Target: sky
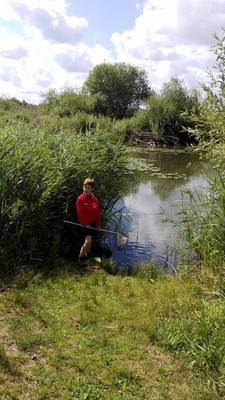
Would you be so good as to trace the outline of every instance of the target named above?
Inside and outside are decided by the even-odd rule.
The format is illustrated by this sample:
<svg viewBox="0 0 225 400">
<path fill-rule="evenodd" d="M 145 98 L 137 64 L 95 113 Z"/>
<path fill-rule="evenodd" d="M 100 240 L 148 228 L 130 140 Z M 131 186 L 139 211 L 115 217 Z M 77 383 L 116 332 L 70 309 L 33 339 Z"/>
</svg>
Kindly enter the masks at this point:
<svg viewBox="0 0 225 400">
<path fill-rule="evenodd" d="M 13 97 L 36 104 L 41 101 L 41 94 L 52 88 L 59 90 L 70 87 L 79 89 L 95 65 L 105 62 L 126 62 L 145 69 L 152 89 L 159 91 L 164 83 L 174 76 L 184 80 L 185 84 L 190 88 L 207 79 L 207 69 L 215 65 L 215 57 L 212 51 L 215 33 L 220 34 L 225 24 L 225 0 L 79 0 L 1 0 L 0 15 L 0 96 Z"/>
</svg>

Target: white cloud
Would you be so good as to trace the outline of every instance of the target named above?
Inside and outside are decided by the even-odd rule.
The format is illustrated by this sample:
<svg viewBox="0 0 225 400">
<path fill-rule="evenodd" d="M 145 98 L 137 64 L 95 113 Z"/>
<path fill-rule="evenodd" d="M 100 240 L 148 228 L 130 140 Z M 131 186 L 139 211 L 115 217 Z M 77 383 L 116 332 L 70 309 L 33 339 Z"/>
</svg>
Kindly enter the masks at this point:
<svg viewBox="0 0 225 400">
<path fill-rule="evenodd" d="M 4 19 L 8 21 L 15 20 L 20 20 L 20 16 L 18 14 L 16 10 L 17 7 L 29 7 L 30 10 L 35 10 L 33 9 L 39 8 L 43 9 L 50 13 L 58 13 L 64 15 L 66 12 L 66 5 L 65 0 L 39 0 L 37 3 L 37 0 L 6 0 L 8 1 L 3 1 L 1 5 L 1 15 Z"/>
<path fill-rule="evenodd" d="M 21 21 L 25 21 L 27 25 L 39 30 L 45 39 L 61 43 L 72 43 L 70 44 L 78 43 L 80 40 L 84 31 L 87 28 L 88 24 L 86 19 L 73 16 L 71 17 L 62 14 L 58 12 L 52 12 L 48 10 L 44 7 L 42 8 L 39 6 L 35 8 L 31 8 L 23 2 L 17 2 L 12 5 L 15 11 L 21 20 Z"/>
<path fill-rule="evenodd" d="M 92 49 L 85 44 L 82 43 L 78 46 L 64 46 L 62 50 L 56 54 L 55 59 L 62 68 L 68 72 L 82 72 L 87 73 L 92 69 L 94 65 L 102 62 L 105 60 L 110 60 L 110 52 L 100 45 L 95 45 Z"/>
<path fill-rule="evenodd" d="M 225 5 L 224 0 L 182 0 L 146 0 L 142 13 L 136 19 L 133 30 L 113 34 L 111 40 L 114 46 L 118 60 L 131 62 L 146 68 L 149 72 L 150 80 L 155 88 L 160 88 L 164 82 L 174 75 L 176 75 L 186 80 L 189 85 L 196 85 L 198 81 L 206 78 L 207 67 L 211 65 L 214 59 L 213 55 L 210 51 L 213 41 L 213 34 L 220 32 L 221 26 L 225 26 Z"/>
<path fill-rule="evenodd" d="M 0 54 L 2 57 L 14 59 L 20 59 L 25 57 L 26 55 L 27 57 L 27 51 L 24 47 L 20 46 L 12 49 L 8 49 L 1 51 L 0 50 Z"/>
<path fill-rule="evenodd" d="M 82 35 L 88 26 L 87 19 L 68 15 L 65 0 L 13 0 L 9 0 L 0 8 L 0 17 L 5 21 L 4 25 L 17 23 L 17 34 L 13 33 L 9 34 L 7 29 L 0 27 L 0 95 L 12 96 L 32 102 L 36 103 L 40 101 L 40 93 L 49 88 L 54 88 L 59 89 L 70 86 L 75 87 L 81 87 L 90 69 L 96 64 L 110 59 L 110 51 L 99 45 L 91 47 L 81 41 Z"/>
<path fill-rule="evenodd" d="M 93 64 L 89 54 L 82 53 L 76 52 L 78 51 L 74 51 L 70 53 L 65 52 L 65 53 L 58 54 L 56 57 L 56 61 L 58 62 L 60 66 L 68 72 L 87 72 L 92 68 Z"/>
<path fill-rule="evenodd" d="M 89 46 L 84 42 L 83 34 L 88 30 L 88 22 L 86 18 L 69 15 L 65 0 L 8 0 L 2 2 L 0 10 L 1 23 L 0 30 L 0 95 L 14 96 L 18 98 L 33 102 L 38 102 L 42 91 L 49 88 L 80 87 L 86 78 L 89 71 L 95 65 L 102 62 L 124 61 L 145 67 L 149 73 L 150 81 L 155 88 L 160 88 L 173 74 L 185 79 L 189 85 L 195 84 L 206 77 L 205 71 L 213 60 L 213 55 L 209 50 L 213 40 L 213 33 L 219 32 L 221 26 L 225 26 L 225 11 L 224 0 L 168 0 L 137 0 L 138 16 L 135 21 L 134 26 L 131 30 L 113 34 L 111 40 L 114 46 L 116 57 L 112 58 L 111 52 L 100 44 Z"/>
</svg>

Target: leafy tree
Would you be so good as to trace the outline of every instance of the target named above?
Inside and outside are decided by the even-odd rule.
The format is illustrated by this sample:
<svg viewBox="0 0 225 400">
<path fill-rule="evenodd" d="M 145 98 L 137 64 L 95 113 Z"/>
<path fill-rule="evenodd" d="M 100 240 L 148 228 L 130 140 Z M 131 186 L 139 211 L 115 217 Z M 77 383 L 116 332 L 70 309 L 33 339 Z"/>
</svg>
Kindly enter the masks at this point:
<svg viewBox="0 0 225 400">
<path fill-rule="evenodd" d="M 188 136 L 187 128 L 193 125 L 190 117 L 190 113 L 192 109 L 196 102 L 198 103 L 198 99 L 195 95 L 190 93 L 181 80 L 173 77 L 166 85 L 165 83 L 162 91 L 161 96 L 164 106 L 164 112 L 166 115 L 164 126 L 165 133 L 169 135 L 175 135 L 177 138 L 180 144 L 184 144 L 190 141 L 189 134 Z"/>
<path fill-rule="evenodd" d="M 123 63 L 115 63 L 113 64 L 107 63 L 96 65 L 90 73 L 84 85 L 85 88 L 89 90 L 90 94 L 94 94 L 98 96 L 98 101 L 96 107 L 96 111 L 111 117 L 120 119 L 121 118 L 132 116 L 136 110 L 138 110 L 141 101 L 150 95 L 151 91 L 149 87 L 146 71 L 129 64 Z"/>
<path fill-rule="evenodd" d="M 199 103 L 199 94 L 195 91 L 190 93 L 184 85 L 182 81 L 177 78 L 173 77 L 168 83 L 164 84 L 161 93 L 150 97 L 147 102 L 147 109 L 149 112 L 149 118 L 151 122 L 151 129 L 152 133 L 160 135 L 172 143 L 176 142 L 183 145 L 189 143 L 193 140 L 187 132 L 187 128 L 193 126 L 193 121 L 191 117 L 191 113 L 194 106 L 196 108 Z"/>
</svg>

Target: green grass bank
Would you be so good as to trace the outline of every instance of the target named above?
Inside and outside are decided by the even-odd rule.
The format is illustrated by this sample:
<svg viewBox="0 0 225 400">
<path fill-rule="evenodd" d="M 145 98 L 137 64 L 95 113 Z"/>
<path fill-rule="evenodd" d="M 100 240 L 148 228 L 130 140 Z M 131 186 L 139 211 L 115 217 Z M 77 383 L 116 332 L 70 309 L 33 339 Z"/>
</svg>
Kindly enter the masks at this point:
<svg viewBox="0 0 225 400">
<path fill-rule="evenodd" d="M 224 305 L 225 287 L 223 276 L 215 272 L 198 268 L 198 272 L 187 273 L 183 272 L 178 276 L 162 276 L 151 266 L 145 268 L 134 276 L 110 275 L 101 268 L 90 267 L 85 270 L 79 270 L 69 264 L 62 263 L 56 272 L 46 276 L 32 272 L 21 272 L 12 285 L 0 295 L 0 398 L 4 400 L 24 399 L 59 399 L 63 400 L 76 399 L 114 399 L 133 400 L 145 399 L 158 400 L 183 399 L 203 400 L 223 399 L 225 395 L 225 344 L 224 340 L 225 326 L 225 309 Z"/>
</svg>

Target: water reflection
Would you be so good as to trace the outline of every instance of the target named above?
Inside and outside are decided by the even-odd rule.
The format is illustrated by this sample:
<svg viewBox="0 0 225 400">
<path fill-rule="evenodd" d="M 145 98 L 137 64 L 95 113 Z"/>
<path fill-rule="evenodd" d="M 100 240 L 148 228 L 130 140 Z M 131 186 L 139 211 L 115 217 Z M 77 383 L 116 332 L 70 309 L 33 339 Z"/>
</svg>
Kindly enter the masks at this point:
<svg viewBox="0 0 225 400">
<path fill-rule="evenodd" d="M 175 228 L 169 224 L 162 223 L 162 216 L 166 214 L 172 215 L 176 212 L 181 196 L 180 189 L 189 188 L 199 190 L 207 185 L 206 171 L 207 165 L 203 164 L 196 155 L 191 154 L 151 153 L 134 154 L 131 160 L 134 167 L 133 179 L 130 183 L 126 194 L 115 207 L 119 208 L 123 207 L 128 216 L 122 218 L 122 223 L 124 231 L 129 234 L 129 241 L 125 248 L 121 251 L 117 250 L 112 237 L 109 237 L 108 240 L 113 248 L 113 258 L 120 266 L 126 266 L 143 262 L 153 260 L 159 264 L 164 265 L 170 268 L 176 263 L 176 235 Z M 142 171 L 138 166 L 135 172 L 135 165 L 141 165 Z M 143 167 L 145 161 L 145 167 Z"/>
</svg>

